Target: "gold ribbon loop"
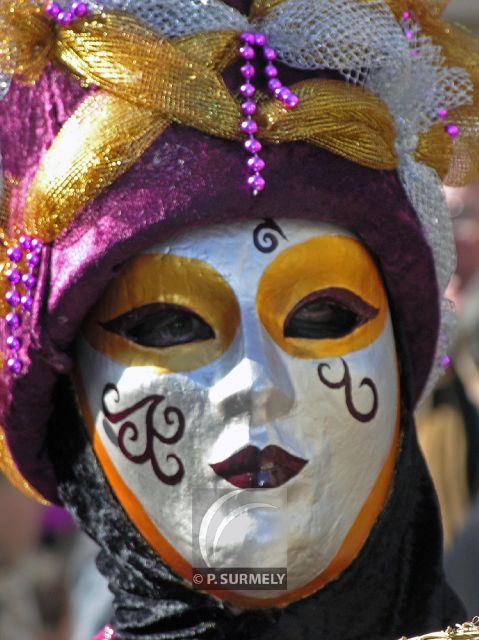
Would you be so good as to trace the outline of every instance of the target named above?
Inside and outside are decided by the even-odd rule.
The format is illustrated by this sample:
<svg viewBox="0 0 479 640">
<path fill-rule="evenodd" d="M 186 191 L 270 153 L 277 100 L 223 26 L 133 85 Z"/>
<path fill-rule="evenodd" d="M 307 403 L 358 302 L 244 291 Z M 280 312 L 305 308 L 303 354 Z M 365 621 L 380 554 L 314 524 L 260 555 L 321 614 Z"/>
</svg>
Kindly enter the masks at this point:
<svg viewBox="0 0 479 640">
<path fill-rule="evenodd" d="M 25 226 L 28 233 L 49 241 L 54 240 L 69 223 L 77 212 L 109 186 L 134 163 L 169 124 L 169 120 L 150 110 L 141 109 L 119 98 L 103 93 L 96 93 L 85 100 L 70 119 L 65 124 L 44 157 L 29 190 L 25 208 Z"/>
<path fill-rule="evenodd" d="M 43 11 L 43 3 L 38 0 L 0 0 L 0 70 L 4 73 L 10 75 L 16 73 L 19 79 L 27 83 L 33 83 L 39 78 L 48 61 L 55 43 L 55 31 L 52 25 L 46 18 Z"/>
<path fill-rule="evenodd" d="M 42 0 L 0 0 L 0 71 L 17 73 L 21 80 L 35 80 L 50 58 L 64 65 L 85 84 L 96 84 L 102 91 L 87 99 L 65 125 L 43 160 L 29 190 L 25 211 L 25 220 L 29 231 L 48 241 L 54 239 L 70 222 L 76 213 L 129 168 L 172 121 L 224 139 L 241 139 L 239 127 L 241 116 L 239 101 L 227 88 L 221 74 L 238 56 L 238 34 L 228 31 L 200 33 L 167 40 L 131 16 L 120 13 L 95 14 L 63 28 L 46 19 Z M 300 83 L 292 88 L 300 96 L 300 104 L 296 110 L 287 110 L 277 99 L 261 98 L 258 111 L 259 137 L 266 142 L 277 143 L 299 140 L 320 146 L 359 164 L 376 169 L 395 169 L 399 162 L 395 149 L 395 126 L 386 106 L 379 98 L 347 82 L 315 79 Z M 420 135 L 415 158 L 434 168 L 450 184 L 459 185 L 479 177 L 479 114 L 477 108 L 460 108 L 448 115 L 461 127 L 461 135 L 454 142 L 445 134 L 442 122 Z M 444 23 L 437 11 L 431 11 L 430 0 L 386 0 L 397 16 L 403 8 L 415 9 L 423 31 L 442 47 L 448 63 L 456 63 L 469 71 L 476 87 L 475 103 L 479 104 L 479 46 L 465 34 Z M 251 8 L 254 18 L 265 15 L 284 0 L 255 0 Z"/>
<path fill-rule="evenodd" d="M 174 42 L 163 38 L 127 15 L 112 13 L 99 18 L 85 20 L 69 29 L 60 30 L 55 57 L 79 76 L 109 93 L 138 106 L 156 111 L 167 116 L 172 120 L 195 128 L 207 133 L 232 138 L 236 137 L 240 112 L 238 104 L 231 95 L 219 73 L 210 66 L 215 57 L 211 56 L 207 65 L 184 52 L 184 45 L 175 46 Z M 215 44 L 219 47 L 216 59 L 223 55 L 225 39 L 218 35 Z M 201 34 L 196 37 L 197 49 L 206 35 L 208 45 L 213 44 L 210 34 Z"/>
<path fill-rule="evenodd" d="M 277 142 L 300 140 L 315 144 L 355 162 L 371 168 L 380 169 L 394 169 L 399 163 L 394 149 L 395 133 L 395 126 L 387 108 L 381 100 L 360 88 L 335 80 L 309 80 L 295 85 L 293 89 L 300 99 L 300 104 L 294 111 L 286 109 L 278 100 L 271 100 L 260 106 L 260 120 L 262 124 L 262 138 L 268 141 Z"/>
</svg>

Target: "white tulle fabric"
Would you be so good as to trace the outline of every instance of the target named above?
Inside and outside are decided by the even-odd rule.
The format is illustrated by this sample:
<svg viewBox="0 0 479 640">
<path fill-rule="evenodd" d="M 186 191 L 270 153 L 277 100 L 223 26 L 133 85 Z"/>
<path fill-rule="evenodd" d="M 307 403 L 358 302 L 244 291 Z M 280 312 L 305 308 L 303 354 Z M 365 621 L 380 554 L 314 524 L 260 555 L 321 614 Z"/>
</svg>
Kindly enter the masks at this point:
<svg viewBox="0 0 479 640">
<path fill-rule="evenodd" d="M 419 134 L 438 121 L 438 111 L 472 103 L 472 84 L 465 69 L 445 67 L 441 49 L 420 31 L 420 25 L 412 23 L 407 26 L 412 38 L 405 38 L 404 30 L 384 0 L 287 0 L 276 7 L 263 19 L 252 23 L 240 12 L 218 0 L 90 0 L 92 10 L 118 10 L 130 13 L 166 37 L 173 37 L 197 32 L 219 30 L 262 30 L 268 37 L 270 44 L 276 48 L 280 60 L 291 67 L 311 70 L 329 69 L 339 73 L 349 82 L 364 87 L 378 96 L 386 103 L 395 121 L 397 130 L 397 150 L 401 159 L 398 175 L 417 213 L 435 257 L 438 283 L 442 297 L 455 265 L 455 251 L 450 220 L 440 181 L 435 171 L 415 161 L 413 157 Z M 448 344 L 449 313 L 444 313 L 438 349 Z M 440 372 L 443 353 L 438 352 L 431 380 Z M 433 286 L 422 282 L 420 286 Z"/>
</svg>

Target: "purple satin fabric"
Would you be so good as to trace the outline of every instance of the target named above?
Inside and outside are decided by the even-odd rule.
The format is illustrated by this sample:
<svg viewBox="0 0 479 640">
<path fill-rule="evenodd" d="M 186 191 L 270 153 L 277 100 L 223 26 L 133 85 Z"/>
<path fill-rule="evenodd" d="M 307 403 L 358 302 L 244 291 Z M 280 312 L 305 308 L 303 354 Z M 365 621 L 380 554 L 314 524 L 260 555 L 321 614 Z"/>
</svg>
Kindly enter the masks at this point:
<svg viewBox="0 0 479 640">
<path fill-rule="evenodd" d="M 125 262 L 133 255 L 177 232 L 208 224 L 249 219 L 285 217 L 320 220 L 347 228 L 361 239 L 377 261 L 389 295 L 394 322 L 402 326 L 411 360 L 411 395 L 417 399 L 425 383 L 433 359 L 438 331 L 438 295 L 432 255 L 414 212 L 401 187 L 396 172 L 381 172 L 361 167 L 321 149 L 302 143 L 274 145 L 264 148 L 266 190 L 255 199 L 245 187 L 245 154 L 241 144 L 213 138 L 175 124 L 166 131 L 130 170 L 83 211 L 44 254 L 40 282 L 37 289 L 31 327 L 25 335 L 24 359 L 29 363 L 25 372 L 15 380 L 5 371 L 0 377 L 0 423 L 5 427 L 10 447 L 21 472 L 48 500 L 57 501 L 56 482 L 45 445 L 58 377 L 72 372 L 72 347 L 86 314 Z M 76 83 L 50 67 L 35 88 L 14 86 L 0 108 L 0 144 L 4 154 L 4 169 L 20 180 L 20 186 L 13 191 L 14 222 L 21 224 L 22 199 L 41 157 L 63 123 L 86 94 Z M 68 423 L 62 429 L 68 438 Z"/>
</svg>

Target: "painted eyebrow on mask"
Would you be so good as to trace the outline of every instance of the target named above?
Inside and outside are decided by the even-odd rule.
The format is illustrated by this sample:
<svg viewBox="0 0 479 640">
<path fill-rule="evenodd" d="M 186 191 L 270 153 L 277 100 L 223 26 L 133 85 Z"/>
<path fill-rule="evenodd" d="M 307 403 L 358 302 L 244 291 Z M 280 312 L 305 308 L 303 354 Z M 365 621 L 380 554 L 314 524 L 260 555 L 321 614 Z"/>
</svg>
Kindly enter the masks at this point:
<svg viewBox="0 0 479 640">
<path fill-rule="evenodd" d="M 274 220 L 270 218 L 265 218 L 262 223 L 256 226 L 253 232 L 253 239 L 254 245 L 258 251 L 265 254 L 274 252 L 279 244 L 278 235 L 288 242 L 288 239 L 284 232 Z"/>
</svg>

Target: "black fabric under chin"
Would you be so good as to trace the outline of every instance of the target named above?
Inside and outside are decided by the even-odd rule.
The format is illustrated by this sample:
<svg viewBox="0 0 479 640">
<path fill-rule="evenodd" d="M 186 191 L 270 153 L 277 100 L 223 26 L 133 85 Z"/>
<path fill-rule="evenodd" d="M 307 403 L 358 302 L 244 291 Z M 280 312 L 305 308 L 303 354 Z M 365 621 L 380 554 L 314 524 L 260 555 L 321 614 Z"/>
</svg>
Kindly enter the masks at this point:
<svg viewBox="0 0 479 640">
<path fill-rule="evenodd" d="M 235 613 L 226 605 L 189 587 L 161 562 L 138 533 L 113 495 L 91 448 L 81 419 L 72 412 L 73 401 L 69 383 L 58 387 L 54 424 L 63 425 L 70 424 L 69 433 L 51 431 L 49 445 L 59 481 L 61 497 L 80 525 L 101 547 L 98 562 L 99 569 L 108 579 L 115 598 L 115 613 L 112 622 L 120 640 L 179 640 L 184 638 L 227 640 L 353 640 L 394 640 L 402 635 L 411 636 L 439 629 L 464 619 L 464 611 L 456 597 L 445 583 L 442 570 L 442 546 L 436 498 L 416 441 L 414 423 L 410 412 L 403 405 L 401 425 L 403 436 L 395 474 L 393 491 L 368 540 L 357 558 L 343 574 L 320 591 L 283 609 L 253 610 Z"/>
</svg>

